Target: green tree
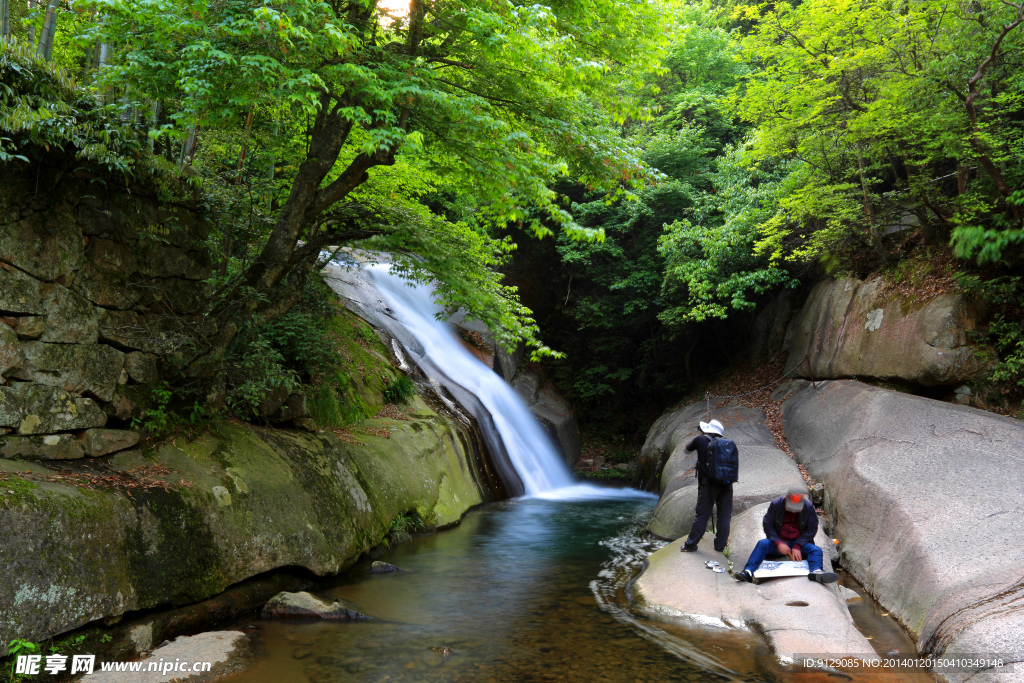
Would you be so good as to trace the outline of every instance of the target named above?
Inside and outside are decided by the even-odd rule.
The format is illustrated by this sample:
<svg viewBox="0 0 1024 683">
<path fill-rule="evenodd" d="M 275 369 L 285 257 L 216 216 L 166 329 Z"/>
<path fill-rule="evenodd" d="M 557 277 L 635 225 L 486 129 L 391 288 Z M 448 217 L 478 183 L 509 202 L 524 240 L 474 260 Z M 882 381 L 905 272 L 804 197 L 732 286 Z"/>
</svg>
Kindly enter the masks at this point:
<svg viewBox="0 0 1024 683">
<path fill-rule="evenodd" d="M 1024 209 L 1024 93 L 1024 3 L 990 0 L 968 3 L 912 0 L 895 4 L 886 0 L 813 0 L 744 8 L 743 15 L 756 21 L 756 28 L 743 44 L 748 58 L 760 65 L 735 99 L 740 113 L 761 128 L 752 149 L 758 158 L 797 159 L 805 165 L 803 186 L 782 201 L 786 217 L 766 225 L 757 249 L 770 254 L 773 262 L 785 258 L 806 259 L 866 245 L 884 263 L 892 259 L 884 243 L 885 229 L 909 212 L 915 215 L 930 243 L 939 244 L 951 238 L 957 254 L 983 263 L 1011 256 L 1008 248 L 1024 239 L 1022 216 Z"/>
<path fill-rule="evenodd" d="M 236 332 L 240 311 L 267 319 L 283 314 L 301 295 L 303 282 L 325 247 L 378 236 L 382 246 L 419 257 L 400 260 L 400 267 L 420 278 L 438 278 L 445 303 L 466 306 L 490 324 L 503 326 L 508 336 L 538 344 L 525 314 L 490 272 L 509 245 L 490 240 L 475 227 L 523 222 L 538 236 L 554 225 L 581 238 L 598 239 L 601 232 L 579 228 L 548 186 L 555 178 L 574 177 L 596 190 L 618 193 L 645 177 L 642 163 L 621 140 L 607 134 L 607 122 L 645 115 L 635 99 L 621 96 L 644 71 L 640 66 L 612 71 L 612 65 L 654 65 L 663 38 L 661 5 L 620 0 L 564 1 L 549 7 L 508 2 L 411 3 L 408 15 L 390 16 L 369 1 L 292 0 L 268 3 L 238 0 L 196 4 L 182 0 L 158 0 L 140 5 L 119 0 L 88 0 L 102 19 L 84 37 L 90 43 L 117 43 L 117 61 L 101 71 L 100 89 L 127 93 L 135 102 L 165 102 L 170 115 L 154 133 L 185 141 L 179 160 L 190 163 L 198 142 L 218 131 L 261 132 L 262 159 L 274 159 L 277 200 L 261 246 L 226 290 L 215 349 L 225 349 Z M 424 177 L 439 174 L 475 208 L 474 224 L 447 221 L 424 209 L 421 198 L 437 185 Z"/>
</svg>

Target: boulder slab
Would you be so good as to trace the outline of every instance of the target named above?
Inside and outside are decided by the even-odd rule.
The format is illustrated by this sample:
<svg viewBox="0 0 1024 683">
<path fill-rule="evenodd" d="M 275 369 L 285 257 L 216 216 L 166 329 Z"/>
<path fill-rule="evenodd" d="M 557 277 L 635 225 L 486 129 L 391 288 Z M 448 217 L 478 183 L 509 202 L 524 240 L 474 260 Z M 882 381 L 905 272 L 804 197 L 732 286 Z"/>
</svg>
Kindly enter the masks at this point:
<svg viewBox="0 0 1024 683">
<path fill-rule="evenodd" d="M 817 388 L 802 382 L 783 406 L 788 441 L 796 457 L 816 479 L 824 481 L 846 568 L 915 636 L 919 651 L 934 654 L 1010 652 L 1024 662 L 1024 557 L 1019 546 L 1024 534 L 1024 423 L 984 411 L 873 387 L 859 382 L 842 380 L 819 383 Z"/>
<path fill-rule="evenodd" d="M 340 572 L 385 538 L 395 517 L 412 510 L 433 526 L 456 523 L 467 510 L 493 497 L 478 464 L 473 438 L 459 422 L 442 417 L 416 397 L 407 409 L 408 420 L 371 419 L 366 425 L 391 430 L 390 439 L 368 436 L 345 442 L 332 435 L 262 429 L 221 422 L 191 442 L 180 439 L 145 457 L 133 449 L 109 455 L 108 465 L 129 477 L 144 476 L 164 479 L 169 485 L 128 491 L 84 488 L 65 482 L 38 480 L 24 471 L 47 473 L 35 464 L 0 459 L 5 489 L 16 493 L 0 496 L 0 551 L 5 568 L 0 578 L 0 643 L 18 637 L 38 642 L 93 621 L 135 610 L 195 603 L 249 577 L 282 567 L 304 567 L 320 576 Z M 144 468 L 158 463 L 172 470 L 169 474 L 147 474 Z"/>
<path fill-rule="evenodd" d="M 85 454 L 91 457 L 96 457 L 133 447 L 138 443 L 140 437 L 136 431 L 94 428 L 83 431 L 80 439 L 81 447 Z"/>
<path fill-rule="evenodd" d="M 182 636 L 152 651 L 150 655 L 141 660 L 144 675 L 136 672 L 104 672 L 99 670 L 83 679 L 94 683 L 136 683 L 141 680 L 150 683 L 171 683 L 177 681 L 191 681 L 195 683 L 212 681 L 241 669 L 249 663 L 249 640 L 245 634 L 239 631 L 213 631 L 190 636 Z M 210 663 L 210 670 L 190 671 L 176 670 L 168 666 L 164 672 L 164 664 L 184 663 L 190 667 L 196 663 Z M 156 667 L 156 671 L 147 670 L 151 664 Z"/>
<path fill-rule="evenodd" d="M 70 434 L 48 434 L 37 436 L 7 436 L 0 439 L 0 457 L 11 459 L 68 460 L 82 458 L 84 454 L 82 446 L 76 437 Z"/>
<path fill-rule="evenodd" d="M 958 294 L 946 293 L 924 302 L 906 301 L 894 295 L 885 294 L 882 278 L 863 281 L 854 278 L 820 281 L 812 290 L 807 301 L 787 330 L 789 357 L 785 370 L 795 369 L 799 377 L 830 378 L 866 377 L 930 386 L 961 384 L 975 379 L 985 369 L 968 339 L 981 314 L 980 306 Z"/>
<path fill-rule="evenodd" d="M 755 585 L 739 582 L 727 573 L 714 573 L 705 566 L 705 561 L 714 560 L 725 566 L 727 562 L 725 556 L 712 550 L 710 539 L 705 538 L 695 553 L 681 553 L 682 538 L 653 553 L 647 560 L 647 566 L 634 585 L 634 595 L 637 608 L 657 618 L 680 618 L 703 626 L 753 629 L 762 633 L 781 662 L 790 663 L 798 653 L 827 653 L 873 659 L 878 657 L 867 640 L 856 627 L 836 584 L 828 586 L 809 581 L 806 577 L 791 577 L 771 580 Z M 763 538 L 762 519 L 769 505 L 763 503 L 734 516 L 731 535 L 734 549 L 732 558 L 738 572 L 758 540 Z M 824 548 L 827 541 L 820 527 L 814 542 Z M 830 571 L 831 565 L 826 554 L 825 569 Z"/>
</svg>

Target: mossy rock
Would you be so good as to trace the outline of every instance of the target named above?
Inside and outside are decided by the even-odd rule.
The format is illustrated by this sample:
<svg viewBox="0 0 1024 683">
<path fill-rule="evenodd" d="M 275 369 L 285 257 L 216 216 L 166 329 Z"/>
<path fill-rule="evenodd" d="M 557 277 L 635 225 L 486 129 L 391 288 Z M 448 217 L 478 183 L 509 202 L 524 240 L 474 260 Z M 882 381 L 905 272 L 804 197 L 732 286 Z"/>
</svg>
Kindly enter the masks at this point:
<svg viewBox="0 0 1024 683">
<path fill-rule="evenodd" d="M 466 510 L 490 498 L 464 426 L 449 422 L 417 399 L 410 420 L 371 420 L 366 424 L 388 432 L 388 439 L 356 429 L 348 443 L 331 434 L 255 428 L 222 421 L 190 443 L 167 444 L 145 456 L 136 450 L 110 457 L 111 466 L 138 478 L 146 472 L 138 468 L 160 464 L 173 470 L 168 474 L 148 474 L 148 482 L 165 481 L 167 488 L 87 488 L 37 477 L 47 471 L 35 463 L 0 461 L 0 553 L 6 564 L 0 583 L 0 641 L 21 638 L 39 641 L 99 619 L 134 610 L 192 603 L 211 596 L 240 581 L 280 567 L 302 566 L 321 576 L 340 572 L 384 539 L 396 517 L 411 510 L 435 526 L 455 523 Z"/>
</svg>

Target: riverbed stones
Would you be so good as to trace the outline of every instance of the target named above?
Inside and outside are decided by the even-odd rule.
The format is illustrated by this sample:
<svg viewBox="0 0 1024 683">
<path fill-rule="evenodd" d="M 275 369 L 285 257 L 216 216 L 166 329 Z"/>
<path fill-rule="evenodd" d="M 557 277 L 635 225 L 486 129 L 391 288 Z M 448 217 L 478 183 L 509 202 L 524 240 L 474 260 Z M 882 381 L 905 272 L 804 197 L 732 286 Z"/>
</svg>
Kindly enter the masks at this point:
<svg viewBox="0 0 1024 683">
<path fill-rule="evenodd" d="M 91 457 L 97 457 L 133 447 L 138 443 L 140 437 L 137 432 L 128 430 L 93 428 L 83 432 L 80 438 L 81 446 L 85 454 Z"/>
<path fill-rule="evenodd" d="M 878 659 L 869 642 L 858 630 L 836 585 L 821 585 L 801 576 L 775 579 L 756 585 L 739 582 L 726 573 L 715 573 L 705 566 L 705 561 L 714 559 L 725 566 L 726 557 L 703 546 L 695 553 L 680 553 L 683 540 L 678 539 L 649 556 L 647 567 L 634 584 L 637 608 L 656 618 L 679 619 L 707 627 L 754 629 L 762 633 L 781 662 L 790 663 L 797 653 L 826 653 L 870 659 Z M 731 539 L 736 572 L 740 570 L 757 541 L 763 538 L 762 519 L 769 505 L 764 502 L 733 517 Z M 814 542 L 823 548 L 828 541 L 820 527 Z M 832 569 L 826 555 L 825 571 Z"/>
<path fill-rule="evenodd" d="M 740 459 L 739 480 L 733 486 L 733 510 L 735 514 L 785 493 L 791 487 L 807 488 L 795 462 L 776 447 L 774 437 L 766 425 L 763 410 L 734 404 L 716 409 L 713 416 L 723 422 L 727 436 L 737 444 Z M 672 540 L 688 534 L 694 520 L 698 486 L 695 475 L 696 452 L 685 452 L 685 446 L 697 435 L 696 420 L 704 418 L 705 404 L 697 404 L 669 414 L 668 419 L 653 426 L 643 450 L 652 459 L 656 450 L 671 450 L 661 476 L 661 498 L 646 529 L 660 537 Z M 709 526 L 704 542 L 709 544 L 712 533 Z"/>
<path fill-rule="evenodd" d="M 355 621 L 369 619 L 367 615 L 361 613 L 353 604 L 343 600 L 336 600 L 329 603 L 303 591 L 294 593 L 284 592 L 278 594 L 265 604 L 260 616 L 264 619 L 313 619 L 343 621 Z"/>
<path fill-rule="evenodd" d="M 84 679 L 94 683 L 136 683 L 141 680 L 151 683 L 170 683 L 174 681 L 212 681 L 244 668 L 248 663 L 250 656 L 248 637 L 240 631 L 213 631 L 190 636 L 183 636 L 162 645 L 141 661 L 145 674 L 134 672 L 109 672 L 97 671 Z M 191 668 L 195 663 L 210 663 L 210 669 L 200 671 L 182 670 L 182 664 Z M 155 672 L 146 671 L 151 663 L 159 669 Z"/>
<path fill-rule="evenodd" d="M 945 293 L 924 302 L 908 301 L 886 292 L 881 277 L 865 281 L 854 278 L 820 281 L 812 290 L 807 301 L 787 331 L 789 355 L 786 368 L 805 378 L 867 377 L 886 380 L 898 380 L 925 386 L 961 384 L 975 379 L 985 368 L 967 337 L 977 326 L 982 311 L 979 305 L 958 294 Z"/>
<path fill-rule="evenodd" d="M 404 571 L 397 566 L 381 561 L 374 561 L 371 565 L 369 572 L 377 574 L 400 572 Z"/>
<path fill-rule="evenodd" d="M 1024 422 L 983 411 L 874 387 L 859 382 L 839 380 L 817 384 L 801 383 L 783 406 L 786 435 L 796 457 L 816 479 L 823 480 L 843 553 L 844 565 L 915 637 L 918 650 L 933 654 L 1015 652 L 1024 661 L 1024 583 L 1024 557 L 1019 546 L 1024 534 Z"/>
</svg>

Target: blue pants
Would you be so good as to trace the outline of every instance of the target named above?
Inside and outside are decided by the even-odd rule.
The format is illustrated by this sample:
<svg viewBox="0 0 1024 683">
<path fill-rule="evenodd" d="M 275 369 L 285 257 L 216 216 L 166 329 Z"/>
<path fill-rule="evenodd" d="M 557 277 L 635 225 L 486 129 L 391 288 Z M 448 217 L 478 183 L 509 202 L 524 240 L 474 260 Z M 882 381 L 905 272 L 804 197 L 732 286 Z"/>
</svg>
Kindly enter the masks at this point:
<svg viewBox="0 0 1024 683">
<path fill-rule="evenodd" d="M 752 552 L 744 568 L 746 570 L 753 574 L 764 560 L 768 557 L 781 557 L 774 542 L 766 538 L 759 541 Z M 809 543 L 801 546 L 801 553 L 808 563 L 809 568 L 812 572 L 823 568 L 823 551 L 814 544 Z"/>
</svg>

